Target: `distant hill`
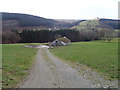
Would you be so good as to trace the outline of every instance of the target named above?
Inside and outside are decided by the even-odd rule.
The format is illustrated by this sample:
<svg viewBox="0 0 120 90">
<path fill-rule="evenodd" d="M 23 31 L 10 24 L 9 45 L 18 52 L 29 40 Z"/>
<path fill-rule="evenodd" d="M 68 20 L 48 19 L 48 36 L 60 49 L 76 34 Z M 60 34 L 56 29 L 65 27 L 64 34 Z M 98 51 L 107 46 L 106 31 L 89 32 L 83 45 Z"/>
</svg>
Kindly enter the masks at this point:
<svg viewBox="0 0 120 90">
<path fill-rule="evenodd" d="M 3 29 L 19 29 L 17 28 L 22 29 L 20 28 L 25 29 L 62 29 L 69 28 L 79 23 L 77 22 L 79 21 L 74 21 L 72 24 L 69 20 L 69 22 L 60 21 L 52 19 L 48 19 L 41 17 L 30 15 L 26 14 L 12 13 L 7 13 L 3 12 L 2 15 L 3 25 Z"/>
<path fill-rule="evenodd" d="M 74 26 L 70 29 L 84 30 L 88 29 L 99 28 L 100 29 L 101 28 L 105 28 L 116 29 L 120 29 L 120 27 L 117 26 L 120 26 L 120 21 L 119 20 L 105 19 L 95 19 L 93 20 L 88 20 L 81 22 L 77 25 Z"/>
<path fill-rule="evenodd" d="M 108 19 L 100 19 L 96 20 L 98 19 L 92 20 L 78 20 L 62 19 L 49 19 L 37 16 L 27 14 L 13 13 L 8 13 L 2 12 L 2 20 L 3 20 L 2 22 L 3 30 L 32 30 L 30 29 L 35 30 L 42 30 L 46 29 L 53 30 L 64 29 L 68 29 L 68 28 L 81 30 L 82 29 L 89 29 L 90 27 L 94 28 L 92 27 L 107 27 L 115 29 L 120 29 L 120 27 L 117 26 L 120 26 L 120 21 L 116 20 Z"/>
<path fill-rule="evenodd" d="M 109 25 L 112 26 L 113 29 L 120 29 L 120 20 L 108 19 L 100 19 L 101 22 L 104 22 Z"/>
<path fill-rule="evenodd" d="M 61 29 L 67 29 L 79 24 L 81 22 L 86 20 L 78 20 L 66 19 L 54 19 L 58 22 L 57 23 L 55 26 L 56 28 Z"/>
<path fill-rule="evenodd" d="M 13 20 L 19 23 L 16 24 L 19 24 L 20 27 L 24 27 L 37 26 L 41 26 L 51 28 L 53 28 L 55 23 L 56 23 L 56 21 L 51 19 L 48 19 L 36 16 L 25 14 L 11 13 L 2 13 L 2 20 L 7 22 L 8 19 L 8 23 L 10 20 L 11 24 Z"/>
<path fill-rule="evenodd" d="M 78 22 L 87 21 L 85 20 L 81 20 L 69 19 L 54 19 L 57 21 L 61 23 L 72 23 L 70 24 Z"/>
</svg>

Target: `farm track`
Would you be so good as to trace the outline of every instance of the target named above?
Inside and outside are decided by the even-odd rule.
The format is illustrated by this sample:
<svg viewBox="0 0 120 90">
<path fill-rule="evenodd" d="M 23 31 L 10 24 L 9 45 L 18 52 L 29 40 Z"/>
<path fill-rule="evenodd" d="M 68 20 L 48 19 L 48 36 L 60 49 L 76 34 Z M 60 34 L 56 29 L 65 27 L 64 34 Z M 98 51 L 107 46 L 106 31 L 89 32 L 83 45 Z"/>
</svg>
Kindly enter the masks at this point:
<svg viewBox="0 0 120 90">
<path fill-rule="evenodd" d="M 90 88 L 99 87 L 103 87 L 104 83 L 103 82 L 103 86 L 102 84 L 97 84 L 99 83 L 93 84 L 96 82 L 92 82 L 91 79 L 89 79 L 85 78 L 85 75 L 81 74 L 74 68 L 73 68 L 69 65 L 63 61 L 57 58 L 49 52 L 49 50 L 45 48 L 40 48 L 38 51 L 36 58 L 36 60 L 35 64 L 32 69 L 29 76 L 27 77 L 25 81 L 24 81 L 18 86 L 21 88 Z"/>
</svg>

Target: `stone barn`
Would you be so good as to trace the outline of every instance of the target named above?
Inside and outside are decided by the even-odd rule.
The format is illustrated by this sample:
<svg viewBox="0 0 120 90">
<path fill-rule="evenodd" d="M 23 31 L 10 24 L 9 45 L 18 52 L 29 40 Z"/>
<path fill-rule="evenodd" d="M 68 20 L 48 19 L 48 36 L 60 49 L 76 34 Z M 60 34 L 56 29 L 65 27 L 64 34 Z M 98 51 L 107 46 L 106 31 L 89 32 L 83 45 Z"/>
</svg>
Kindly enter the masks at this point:
<svg viewBox="0 0 120 90">
<path fill-rule="evenodd" d="M 49 44 L 51 46 L 65 46 L 70 44 L 72 42 L 66 37 L 62 37 L 58 38 Z"/>
</svg>

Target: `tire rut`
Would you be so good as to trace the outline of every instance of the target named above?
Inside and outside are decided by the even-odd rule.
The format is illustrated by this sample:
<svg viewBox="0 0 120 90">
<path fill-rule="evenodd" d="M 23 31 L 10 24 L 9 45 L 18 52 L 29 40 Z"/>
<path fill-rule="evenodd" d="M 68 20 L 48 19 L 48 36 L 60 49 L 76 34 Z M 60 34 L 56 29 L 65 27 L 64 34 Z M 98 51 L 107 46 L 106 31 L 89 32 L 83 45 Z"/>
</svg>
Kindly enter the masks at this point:
<svg viewBox="0 0 120 90">
<path fill-rule="evenodd" d="M 57 72 L 56 69 L 56 65 L 55 64 L 51 59 L 51 57 L 50 59 L 46 52 L 46 50 L 42 48 L 41 51 L 42 49 L 42 54 L 44 58 L 44 60 L 45 60 L 47 65 L 51 72 L 54 78 L 54 82 L 52 83 L 55 87 L 60 88 L 62 87 L 58 85 L 60 85 L 58 78 L 57 79 L 58 76 L 56 72 Z"/>
</svg>

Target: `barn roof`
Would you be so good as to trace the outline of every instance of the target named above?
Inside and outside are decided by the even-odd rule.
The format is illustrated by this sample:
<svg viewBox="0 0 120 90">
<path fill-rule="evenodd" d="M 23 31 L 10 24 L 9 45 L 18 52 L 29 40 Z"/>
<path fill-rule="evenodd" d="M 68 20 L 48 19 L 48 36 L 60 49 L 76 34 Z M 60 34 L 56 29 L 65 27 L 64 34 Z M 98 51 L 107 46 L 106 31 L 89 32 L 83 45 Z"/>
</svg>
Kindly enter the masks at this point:
<svg viewBox="0 0 120 90">
<path fill-rule="evenodd" d="M 66 43 L 72 42 L 66 37 L 63 37 L 55 39 Z"/>
</svg>

